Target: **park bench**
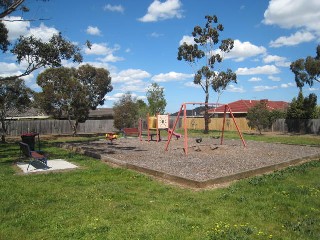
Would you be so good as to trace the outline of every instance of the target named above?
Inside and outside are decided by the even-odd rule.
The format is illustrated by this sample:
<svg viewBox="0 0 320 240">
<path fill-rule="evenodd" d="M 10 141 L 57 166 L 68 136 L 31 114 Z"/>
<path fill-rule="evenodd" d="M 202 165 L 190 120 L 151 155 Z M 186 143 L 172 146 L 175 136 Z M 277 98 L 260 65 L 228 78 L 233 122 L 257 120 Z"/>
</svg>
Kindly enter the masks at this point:
<svg viewBox="0 0 320 240">
<path fill-rule="evenodd" d="M 28 165 L 27 170 L 28 172 L 28 169 L 31 163 L 35 161 L 39 161 L 45 165 L 47 169 L 48 168 L 49 168 L 47 164 L 47 157 L 35 151 L 31 151 L 29 145 L 25 143 L 21 142 L 19 142 L 20 149 L 20 153 L 21 153 L 30 160 Z"/>
<path fill-rule="evenodd" d="M 137 128 L 123 128 L 123 132 L 125 137 L 130 136 L 139 136 L 140 132 L 139 134 L 139 129 Z"/>
</svg>

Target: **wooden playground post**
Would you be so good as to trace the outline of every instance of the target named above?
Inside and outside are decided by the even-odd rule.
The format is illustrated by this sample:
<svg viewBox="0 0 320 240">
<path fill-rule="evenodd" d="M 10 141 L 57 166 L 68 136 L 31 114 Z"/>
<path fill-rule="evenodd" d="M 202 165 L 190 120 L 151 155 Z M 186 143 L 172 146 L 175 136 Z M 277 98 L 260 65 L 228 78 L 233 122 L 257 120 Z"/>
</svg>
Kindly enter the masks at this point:
<svg viewBox="0 0 320 240">
<path fill-rule="evenodd" d="M 139 118 L 139 130 L 138 128 L 139 132 L 139 140 L 142 141 L 142 120 L 143 119 Z"/>
<path fill-rule="evenodd" d="M 150 141 L 150 129 L 149 131 L 150 127 L 149 118 L 149 113 L 147 113 L 147 128 L 148 142 Z"/>
</svg>

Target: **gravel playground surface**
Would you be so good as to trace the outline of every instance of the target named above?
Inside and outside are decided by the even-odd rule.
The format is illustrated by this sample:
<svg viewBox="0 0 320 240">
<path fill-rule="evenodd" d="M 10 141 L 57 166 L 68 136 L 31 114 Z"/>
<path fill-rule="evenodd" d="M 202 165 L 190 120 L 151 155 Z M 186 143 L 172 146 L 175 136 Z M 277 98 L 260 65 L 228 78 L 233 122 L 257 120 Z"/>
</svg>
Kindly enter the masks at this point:
<svg viewBox="0 0 320 240">
<path fill-rule="evenodd" d="M 247 141 L 247 145 L 245 148 L 240 140 L 224 140 L 223 145 L 220 145 L 220 139 L 204 138 L 201 143 L 196 143 L 195 138 L 190 138 L 188 142 L 188 155 L 185 155 L 183 148 L 184 139 L 172 139 L 169 145 L 168 151 L 164 151 L 167 141 L 140 141 L 136 138 L 120 138 L 109 145 L 109 141 L 103 140 L 87 143 L 79 143 L 67 144 L 66 147 L 100 159 L 107 162 L 149 174 L 173 182 L 191 187 L 201 188 L 224 183 L 239 179 L 280 169 L 284 167 L 320 157 L 320 148 L 316 147 L 293 145 Z"/>
</svg>

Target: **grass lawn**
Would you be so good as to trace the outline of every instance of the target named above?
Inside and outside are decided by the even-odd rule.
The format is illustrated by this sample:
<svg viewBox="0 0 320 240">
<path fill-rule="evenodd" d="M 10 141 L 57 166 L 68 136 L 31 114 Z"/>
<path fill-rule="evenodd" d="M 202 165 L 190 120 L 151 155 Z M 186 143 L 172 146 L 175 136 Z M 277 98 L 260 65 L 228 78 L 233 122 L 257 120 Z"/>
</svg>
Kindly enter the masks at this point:
<svg viewBox="0 0 320 240">
<path fill-rule="evenodd" d="M 0 145 L 0 239 L 166 239 L 202 239 L 206 240 L 223 239 L 320 239 L 320 161 L 317 160 L 270 174 L 242 180 L 234 183 L 227 188 L 196 191 L 163 184 L 147 176 L 132 171 L 119 168 L 112 168 L 100 161 L 55 147 L 51 141 L 44 142 L 43 150 L 50 155 L 50 159 L 63 158 L 82 167 L 74 171 L 26 175 L 18 174 L 13 163 L 18 160 L 19 154 L 18 145 L 13 143 Z M 292 136 L 285 141 L 298 144 L 311 144 L 304 137 L 294 141 Z M 251 139 L 278 142 L 284 141 L 281 136 L 270 141 L 266 135 L 264 139 Z M 318 138 L 310 142 L 320 142 Z"/>
</svg>

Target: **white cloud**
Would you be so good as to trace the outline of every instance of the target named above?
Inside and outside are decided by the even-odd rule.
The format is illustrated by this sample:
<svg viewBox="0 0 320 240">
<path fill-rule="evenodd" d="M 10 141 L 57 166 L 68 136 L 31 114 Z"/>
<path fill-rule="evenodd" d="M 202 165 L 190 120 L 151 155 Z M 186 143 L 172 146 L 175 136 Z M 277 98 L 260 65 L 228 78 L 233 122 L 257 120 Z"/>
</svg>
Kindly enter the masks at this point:
<svg viewBox="0 0 320 240">
<path fill-rule="evenodd" d="M 125 93 L 118 93 L 111 95 L 107 95 L 105 96 L 105 100 L 113 101 L 117 101 L 118 100 L 122 97 L 123 97 Z"/>
<path fill-rule="evenodd" d="M 163 73 L 156 75 L 155 75 L 150 79 L 156 82 L 161 82 L 178 81 L 185 80 L 191 78 L 195 77 L 194 76 L 193 74 L 187 74 L 174 72 L 171 72 L 167 73 Z"/>
<path fill-rule="evenodd" d="M 319 88 L 308 88 L 309 91 L 319 91 Z"/>
<path fill-rule="evenodd" d="M 254 45 L 249 42 L 242 42 L 239 40 L 234 40 L 234 46 L 232 50 L 228 53 L 227 52 L 224 56 L 225 59 L 235 59 L 237 62 L 245 60 L 247 58 L 252 57 L 266 53 L 266 48 L 262 46 L 258 46 Z"/>
<path fill-rule="evenodd" d="M 99 60 L 103 62 L 117 62 L 125 60 L 123 59 L 125 58 L 115 56 L 111 53 L 112 54 L 107 54 L 104 58 L 100 58 L 96 59 Z"/>
<path fill-rule="evenodd" d="M 247 41 L 246 42 L 242 42 L 239 40 L 234 40 L 234 46 L 232 50 L 228 53 L 223 53 L 219 50 L 218 50 L 214 52 L 219 54 L 225 59 L 233 59 L 238 62 L 245 60 L 247 58 L 266 54 L 266 48 L 262 46 L 257 46 Z M 194 39 L 194 37 L 185 35 L 181 40 L 180 39 L 179 45 L 181 45 L 185 42 L 190 45 L 191 44 L 195 44 Z"/>
<path fill-rule="evenodd" d="M 122 5 L 114 5 L 108 4 L 104 6 L 104 10 L 106 11 L 109 10 L 107 11 L 118 12 L 123 13 L 124 11 L 124 9 Z"/>
<path fill-rule="evenodd" d="M 146 92 L 147 87 L 147 83 L 142 81 L 136 81 L 133 83 L 128 83 L 122 84 L 119 88 L 120 91 L 127 92 Z"/>
<path fill-rule="evenodd" d="M 304 31 L 299 31 L 293 34 L 288 37 L 283 36 L 276 39 L 277 40 L 272 41 L 269 43 L 270 47 L 274 47 L 275 48 L 285 46 L 292 46 L 297 45 L 304 42 L 309 42 L 315 39 L 316 37 L 315 35 L 310 32 Z"/>
<path fill-rule="evenodd" d="M 9 16 L 11 17 L 6 17 L 4 18 L 4 22 L 9 32 L 8 35 L 9 42 L 10 41 L 17 39 L 21 36 L 30 36 L 32 35 L 39 39 L 40 39 L 45 42 L 47 42 L 54 34 L 58 34 L 59 32 L 58 30 L 53 27 L 47 27 L 44 23 L 40 23 L 40 27 L 34 27 L 30 28 L 30 22 L 26 21 L 23 21 L 24 19 L 20 17 L 14 16 Z"/>
<path fill-rule="evenodd" d="M 262 79 L 258 77 L 253 77 L 248 80 L 250 82 L 255 82 L 262 81 Z"/>
<path fill-rule="evenodd" d="M 112 95 L 106 95 L 105 97 L 105 101 L 106 99 L 104 106 L 105 108 L 105 106 L 109 107 L 113 107 L 112 106 L 108 106 L 107 102 L 106 101 L 111 101 L 117 101 L 125 95 L 128 91 L 126 91 L 122 92 L 116 93 Z M 130 93 L 133 98 L 139 99 L 143 100 L 146 99 L 146 96 L 140 96 L 136 94 L 131 92 L 132 93 Z"/>
<path fill-rule="evenodd" d="M 4 76 L 8 76 L 12 75 L 12 73 L 19 71 L 21 69 L 18 65 L 14 63 L 10 63 L 0 62 L 1 75 Z"/>
<path fill-rule="evenodd" d="M 103 68 L 107 70 L 111 73 L 116 71 L 116 67 L 105 62 L 97 61 L 87 61 L 83 62 L 80 64 L 73 64 L 75 63 L 70 64 L 70 61 L 66 62 L 68 63 L 68 67 L 73 67 L 77 68 L 83 65 L 88 64 L 93 66 L 94 67 L 99 68 Z M 65 66 L 65 64 L 62 65 Z"/>
<path fill-rule="evenodd" d="M 102 43 L 98 44 L 97 43 L 93 43 L 91 47 L 91 49 L 87 48 L 85 49 L 85 53 L 89 55 L 105 55 L 113 53 L 113 52 L 118 50 L 121 48 L 117 45 L 115 45 L 114 48 L 109 48 L 106 43 Z"/>
<path fill-rule="evenodd" d="M 97 27 L 92 26 L 88 26 L 87 30 L 86 31 L 88 34 L 93 35 L 100 36 L 101 34 L 101 32 L 99 28 Z"/>
<path fill-rule="evenodd" d="M 263 23 L 269 25 L 277 25 L 282 28 L 291 29 L 297 29 L 297 32 L 289 36 L 282 36 L 275 40 L 269 43 L 270 47 L 294 46 L 304 42 L 309 42 L 320 38 L 320 26 L 319 22 L 320 16 L 320 1 L 316 0 L 271 0 L 267 9 L 264 14 L 264 18 Z"/>
<path fill-rule="evenodd" d="M 109 49 L 105 43 L 100 44 L 94 43 L 93 45 L 92 43 L 91 49 L 87 48 L 85 49 L 85 53 L 89 55 L 102 55 L 109 54 L 113 51 L 110 49 Z"/>
<path fill-rule="evenodd" d="M 300 28 L 320 33 L 320 26 L 319 22 L 320 16 L 320 1 L 316 0 L 271 0 L 267 9 L 264 14 L 264 18 L 263 23 L 269 25 L 277 25 L 283 28 L 288 28 L 286 29 L 295 28 Z"/>
<path fill-rule="evenodd" d="M 142 22 L 153 22 L 161 20 L 169 19 L 174 18 L 182 18 L 182 11 L 180 8 L 182 7 L 182 3 L 178 0 L 167 0 L 164 2 L 162 2 L 158 0 L 154 0 L 148 8 L 148 10 L 147 14 L 140 18 L 138 20 Z"/>
<path fill-rule="evenodd" d="M 275 63 L 276 66 L 283 67 L 289 67 L 291 63 L 288 60 L 287 62 L 287 58 L 278 56 L 276 55 L 268 55 L 264 57 L 263 60 L 264 63 Z"/>
<path fill-rule="evenodd" d="M 32 84 L 32 86 L 35 86 L 39 88 L 39 86 L 35 83 L 33 83 L 35 78 L 33 77 L 35 77 L 33 73 L 30 74 L 26 76 L 21 77 L 26 83 L 27 84 L 29 85 Z"/>
<path fill-rule="evenodd" d="M 280 72 L 280 71 L 276 66 L 272 65 L 266 65 L 264 66 L 260 66 L 252 68 L 246 68 L 248 67 L 243 68 L 239 68 L 236 70 L 236 74 L 241 75 L 248 75 L 265 74 L 269 74 L 267 75 L 276 74 Z"/>
<path fill-rule="evenodd" d="M 156 32 L 154 32 L 150 34 L 151 37 L 158 38 L 164 35 Z"/>
<path fill-rule="evenodd" d="M 0 62 L 0 68 L 1 70 L 0 77 L 17 76 L 23 74 L 28 65 L 27 65 L 25 61 L 22 61 L 21 64 L 11 63 Z M 34 75 L 33 73 L 29 74 L 29 75 L 21 77 L 26 83 L 28 87 L 36 87 L 38 90 L 39 86 L 35 84 L 34 83 Z M 38 72 L 40 71 L 35 71 Z"/>
<path fill-rule="evenodd" d="M 264 57 L 263 60 L 264 63 L 269 63 L 281 61 L 285 61 L 286 58 L 275 55 L 268 55 Z"/>
<path fill-rule="evenodd" d="M 147 72 L 143 70 L 139 69 L 128 69 L 126 70 L 120 71 L 119 73 L 115 74 L 113 74 L 112 78 L 112 82 L 119 83 L 123 83 L 127 82 L 129 83 L 136 80 L 141 80 L 146 78 L 150 78 L 151 75 Z"/>
<path fill-rule="evenodd" d="M 243 87 L 242 86 L 240 87 L 236 87 L 235 85 L 232 84 L 228 85 L 227 89 L 226 90 L 226 91 L 231 92 L 244 93 L 245 91 Z"/>
<path fill-rule="evenodd" d="M 254 86 L 253 89 L 255 92 L 259 92 L 269 90 L 273 90 L 278 88 L 278 86 L 264 86 L 260 85 L 262 86 Z"/>
<path fill-rule="evenodd" d="M 180 46 L 185 42 L 189 45 L 193 45 L 195 44 L 194 37 L 190 36 L 184 35 L 181 40 L 180 39 L 179 46 Z"/>
<path fill-rule="evenodd" d="M 272 81 L 276 81 L 274 82 L 281 81 L 281 78 L 279 77 L 272 76 L 268 76 L 268 80 L 269 79 Z"/>
<path fill-rule="evenodd" d="M 21 36 L 27 35 L 30 26 L 30 22 L 26 21 L 20 21 L 23 20 L 21 17 L 15 16 L 8 16 L 4 18 L 4 23 L 9 32 L 8 35 L 9 42 L 10 41 L 17 39 Z"/>
<path fill-rule="evenodd" d="M 13 72 L 1 73 L 0 74 L 0 78 L 5 77 L 14 76 L 23 74 L 22 73 L 22 71 L 11 71 Z"/>
<path fill-rule="evenodd" d="M 32 35 L 35 36 L 35 37 L 40 39 L 45 42 L 49 41 L 49 40 L 54 34 L 58 34 L 59 32 L 58 30 L 52 27 L 47 27 L 45 24 L 41 23 L 39 27 L 34 28 L 30 28 L 28 36 Z"/>
<path fill-rule="evenodd" d="M 187 87 L 200 88 L 202 87 L 198 84 L 196 84 L 192 81 L 193 82 L 189 81 L 191 82 L 186 82 L 184 85 Z"/>
<path fill-rule="evenodd" d="M 284 83 L 286 84 L 281 84 L 281 86 L 279 87 L 283 88 L 294 87 L 297 85 L 294 83 Z"/>
</svg>

